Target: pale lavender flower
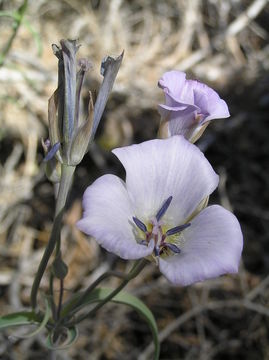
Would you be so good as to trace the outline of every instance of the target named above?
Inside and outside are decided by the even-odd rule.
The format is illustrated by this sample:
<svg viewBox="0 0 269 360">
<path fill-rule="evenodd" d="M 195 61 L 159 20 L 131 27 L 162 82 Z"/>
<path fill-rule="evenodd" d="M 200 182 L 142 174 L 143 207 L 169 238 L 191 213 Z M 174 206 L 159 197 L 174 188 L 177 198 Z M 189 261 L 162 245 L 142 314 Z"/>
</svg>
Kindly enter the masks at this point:
<svg viewBox="0 0 269 360">
<path fill-rule="evenodd" d="M 144 257 L 155 260 L 164 276 L 174 284 L 186 285 L 224 274 L 237 272 L 243 244 L 242 235 L 239 223 L 234 215 L 220 206 L 215 205 L 205 208 L 208 197 L 218 185 L 218 177 L 201 151 L 181 136 L 174 136 L 164 140 L 154 140 L 135 145 L 119 148 L 113 151 L 126 169 L 126 182 L 113 175 L 105 175 L 96 180 L 85 192 L 83 199 L 84 216 L 77 224 L 78 228 L 85 233 L 94 237 L 101 246 L 125 259 L 138 259 Z"/>
<path fill-rule="evenodd" d="M 214 119 L 226 118 L 230 116 L 226 102 L 220 98 L 218 94 L 212 89 L 206 85 L 196 80 L 186 80 L 186 74 L 179 71 L 171 71 L 165 73 L 159 81 L 157 85 L 164 90 L 165 98 L 165 104 L 159 104 L 159 111 L 162 117 L 161 129 L 160 132 L 162 137 L 166 137 L 176 135 L 182 135 L 191 142 L 195 142 L 202 134 L 209 122 Z"/>
</svg>

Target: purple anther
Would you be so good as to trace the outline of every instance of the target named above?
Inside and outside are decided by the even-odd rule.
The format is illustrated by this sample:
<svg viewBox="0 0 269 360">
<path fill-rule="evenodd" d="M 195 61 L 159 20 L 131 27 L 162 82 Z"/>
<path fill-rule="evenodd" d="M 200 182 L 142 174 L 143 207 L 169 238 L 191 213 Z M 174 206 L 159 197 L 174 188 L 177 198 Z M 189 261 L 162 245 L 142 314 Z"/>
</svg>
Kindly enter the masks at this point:
<svg viewBox="0 0 269 360">
<path fill-rule="evenodd" d="M 164 246 L 168 248 L 175 253 L 179 254 L 181 251 L 177 246 L 171 243 L 165 243 Z"/>
<path fill-rule="evenodd" d="M 155 256 L 159 256 L 160 254 L 160 250 L 159 246 L 156 245 L 154 249 L 154 252 Z"/>
<path fill-rule="evenodd" d="M 170 196 L 163 204 L 159 211 L 158 212 L 156 216 L 157 221 L 159 222 L 159 221 L 165 213 L 167 210 L 172 200 L 172 196 Z"/>
<path fill-rule="evenodd" d="M 50 160 L 54 157 L 56 153 L 59 149 L 60 147 L 60 143 L 58 142 L 55 144 L 54 144 L 45 157 L 43 161 L 46 162 Z"/>
<path fill-rule="evenodd" d="M 44 142 L 44 144 L 48 149 L 52 146 L 51 145 L 50 139 L 46 139 Z"/>
<path fill-rule="evenodd" d="M 143 240 L 139 241 L 140 246 L 141 245 L 143 245 L 147 246 L 148 244 L 149 243 L 145 240 Z"/>
<path fill-rule="evenodd" d="M 133 220 L 137 227 L 142 231 L 146 233 L 147 232 L 147 228 L 146 226 L 142 221 L 135 217 L 133 217 Z"/>
<path fill-rule="evenodd" d="M 170 229 L 166 232 L 166 236 L 170 236 L 178 233 L 189 227 L 191 224 L 192 223 L 188 223 L 183 225 L 177 226 L 175 227 Z"/>
</svg>

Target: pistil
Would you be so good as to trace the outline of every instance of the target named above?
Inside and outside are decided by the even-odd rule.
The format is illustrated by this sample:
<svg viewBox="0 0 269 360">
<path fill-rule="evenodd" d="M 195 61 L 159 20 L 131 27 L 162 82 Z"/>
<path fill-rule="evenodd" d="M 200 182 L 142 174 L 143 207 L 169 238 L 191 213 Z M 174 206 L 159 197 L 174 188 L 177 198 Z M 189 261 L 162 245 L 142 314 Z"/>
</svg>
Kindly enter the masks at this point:
<svg viewBox="0 0 269 360">
<path fill-rule="evenodd" d="M 153 239 L 155 243 L 154 251 L 154 255 L 157 257 L 165 253 L 169 250 L 178 255 L 181 251 L 179 247 L 172 242 L 166 241 L 167 238 L 176 234 L 180 234 L 180 233 L 191 225 L 191 223 L 188 223 L 174 227 L 168 230 L 164 234 L 161 221 L 162 216 L 163 217 L 172 201 L 172 196 L 170 196 L 163 204 L 157 214 L 150 222 L 152 228 L 150 232 L 146 225 L 140 220 L 136 217 L 133 217 L 133 220 L 136 226 L 146 235 L 145 239 L 139 242 L 142 246 L 143 245 L 147 246 L 149 241 Z"/>
</svg>

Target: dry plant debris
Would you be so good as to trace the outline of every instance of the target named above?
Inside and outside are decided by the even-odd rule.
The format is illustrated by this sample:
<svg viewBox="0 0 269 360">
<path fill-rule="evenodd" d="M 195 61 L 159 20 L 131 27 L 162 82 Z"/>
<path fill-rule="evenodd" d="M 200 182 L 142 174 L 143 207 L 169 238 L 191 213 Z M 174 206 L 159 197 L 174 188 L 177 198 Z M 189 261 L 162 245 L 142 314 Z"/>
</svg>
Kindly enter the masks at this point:
<svg viewBox="0 0 269 360">
<path fill-rule="evenodd" d="M 38 56 L 35 40 L 31 32 L 22 24 L 0 71 L 0 207 L 0 295 L 1 313 L 28 306 L 30 289 L 33 277 L 50 232 L 54 199 L 52 186 L 45 180 L 42 164 L 41 138 L 46 137 L 47 115 L 47 100 L 56 83 L 56 62 L 51 53 L 50 45 L 64 37 L 79 38 L 82 45 L 81 53 L 94 64 L 84 91 L 99 89 L 98 65 L 105 54 L 119 54 L 124 48 L 125 57 L 103 120 L 98 140 L 78 170 L 63 231 L 64 244 L 70 271 L 66 284 L 66 294 L 72 289 L 86 286 L 103 271 L 111 267 L 124 269 L 125 263 L 102 252 L 93 240 L 88 241 L 74 226 L 80 215 L 80 199 L 84 189 L 95 177 L 108 171 L 120 172 L 108 150 L 114 147 L 154 138 L 159 119 L 156 108 L 161 99 L 161 92 L 156 85 L 163 72 L 172 69 L 185 71 L 219 89 L 230 106 L 232 118 L 215 124 L 199 144 L 222 177 L 217 195 L 224 206 L 235 211 L 242 225 L 245 237 L 245 248 L 242 267 L 238 277 L 225 277 L 186 289 L 172 288 L 151 267 L 135 283 L 135 293 L 141 296 L 150 307 L 158 320 L 162 345 L 161 359 L 265 359 L 269 357 L 268 332 L 269 280 L 268 214 L 268 122 L 266 118 L 268 111 L 269 56 L 268 37 L 269 9 L 267 0 L 246 1 L 185 0 L 151 1 L 87 0 L 41 1 L 29 1 L 25 16 L 38 35 L 43 48 L 42 57 Z M 114 305 L 109 305 L 98 313 L 97 318 L 86 321 L 80 326 L 81 337 L 74 347 L 56 355 L 61 359 L 123 359 L 150 359 L 152 348 L 147 327 L 139 326 L 136 317 L 127 309 L 119 309 Z M 20 328 L 9 339 L 7 334 L 1 334 L 0 357 L 4 359 L 47 359 L 55 355 L 46 353 L 43 336 L 22 342 L 18 337 Z M 12 32 L 11 20 L 1 17 L 1 50 Z M 0 1 L 0 10 L 15 10 L 21 5 L 21 1 Z M 45 280 L 43 286 L 49 286 Z M 115 280 L 107 285 L 114 285 Z"/>
</svg>

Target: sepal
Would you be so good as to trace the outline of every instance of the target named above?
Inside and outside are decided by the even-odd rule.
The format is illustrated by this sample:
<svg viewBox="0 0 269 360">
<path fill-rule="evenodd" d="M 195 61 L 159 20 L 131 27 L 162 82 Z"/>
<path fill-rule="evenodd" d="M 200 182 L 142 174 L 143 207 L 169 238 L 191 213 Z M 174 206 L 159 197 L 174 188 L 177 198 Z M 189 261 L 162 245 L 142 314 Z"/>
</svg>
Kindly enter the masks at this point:
<svg viewBox="0 0 269 360">
<path fill-rule="evenodd" d="M 97 129 L 107 101 L 109 95 L 112 89 L 115 80 L 123 59 L 124 51 L 122 54 L 116 58 L 109 56 L 105 57 L 102 62 L 100 72 L 104 78 L 94 107 L 94 112 L 93 127 L 91 135 L 91 140 L 93 140 Z"/>
<path fill-rule="evenodd" d="M 79 48 L 77 44 L 77 40 L 61 40 L 60 42 L 62 49 L 62 53 L 64 65 L 64 99 L 60 99 L 60 101 L 64 101 L 64 106 L 63 129 L 63 137 L 66 144 L 68 144 L 71 138 L 74 129 L 76 97 L 76 54 Z"/>
<path fill-rule="evenodd" d="M 93 117 L 94 109 L 91 92 L 90 94 L 89 105 L 88 115 L 86 121 L 81 125 L 78 128 L 75 135 L 74 134 L 73 140 L 70 147 L 69 160 L 69 165 L 75 166 L 80 163 L 88 149 L 89 144 L 90 140 L 90 136 L 92 131 L 93 123 Z"/>
</svg>

